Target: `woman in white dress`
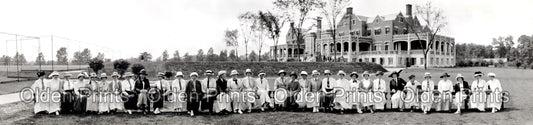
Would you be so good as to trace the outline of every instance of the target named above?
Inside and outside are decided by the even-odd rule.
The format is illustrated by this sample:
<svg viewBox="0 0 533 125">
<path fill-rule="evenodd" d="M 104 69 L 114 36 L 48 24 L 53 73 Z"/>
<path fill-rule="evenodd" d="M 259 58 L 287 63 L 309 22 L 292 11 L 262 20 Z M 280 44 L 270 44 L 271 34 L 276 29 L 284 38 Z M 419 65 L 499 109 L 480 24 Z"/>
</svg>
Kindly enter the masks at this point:
<svg viewBox="0 0 533 125">
<path fill-rule="evenodd" d="M 370 110 L 371 113 L 374 113 L 374 98 L 373 89 L 373 85 L 370 79 L 370 75 L 368 71 L 364 71 L 362 75 L 363 77 L 362 81 L 361 79 L 361 84 L 358 97 L 359 101 L 361 104 L 362 108 L 366 108 Z"/>
<path fill-rule="evenodd" d="M 306 95 L 307 101 L 308 101 L 307 106 L 307 108 L 313 108 L 313 112 L 319 112 L 320 100 L 321 85 L 321 81 L 319 78 L 320 74 L 317 70 L 313 70 L 312 73 L 312 77 L 310 81 L 309 91 L 310 93 Z"/>
<path fill-rule="evenodd" d="M 449 80 L 450 75 L 447 73 L 445 73 L 439 77 L 442 79 L 438 82 L 438 86 L 439 96 L 440 99 L 437 104 L 436 109 L 438 111 L 450 111 L 452 100 L 453 84 L 451 80 Z"/>
<path fill-rule="evenodd" d="M 336 82 L 335 85 L 336 88 L 334 90 L 336 94 L 335 93 L 334 104 L 335 104 L 334 109 L 340 110 L 340 113 L 343 114 L 345 109 L 349 109 L 353 106 L 348 102 L 347 98 L 348 98 L 346 91 L 347 92 L 346 90 L 350 90 L 350 82 L 344 77 L 346 77 L 346 73 L 344 71 L 340 70 L 339 70 L 337 74 L 339 77 Z"/>
<path fill-rule="evenodd" d="M 110 108 L 110 103 L 111 91 L 109 82 L 107 81 L 107 77 L 106 73 L 102 73 L 100 76 L 100 81 L 98 81 L 99 91 L 100 91 L 98 101 L 98 114 L 107 113 L 109 113 Z"/>
<path fill-rule="evenodd" d="M 424 79 L 426 79 L 420 84 L 422 84 L 421 87 L 422 92 L 420 95 L 420 103 L 422 111 L 426 114 L 431 110 L 433 104 L 434 96 L 433 92 L 435 88 L 434 87 L 434 82 L 430 79 L 432 78 L 430 73 L 428 72 L 427 71 L 424 75 Z"/>
<path fill-rule="evenodd" d="M 304 99 L 307 96 L 305 95 L 308 91 L 309 93 L 310 82 L 307 77 L 308 77 L 308 73 L 306 71 L 302 71 L 300 74 L 301 78 L 298 81 L 299 85 L 300 83 L 301 90 L 297 95 L 297 99 L 296 103 L 300 106 L 298 107 L 303 109 L 301 110 L 305 110 L 306 106 L 308 102 Z"/>
<path fill-rule="evenodd" d="M 486 107 L 486 102 L 487 96 L 486 91 L 488 90 L 488 86 L 485 80 L 481 79 L 481 78 L 483 75 L 483 73 L 479 71 L 478 71 L 474 73 L 474 81 L 472 82 L 471 91 L 472 89 L 472 94 L 470 98 L 470 104 L 471 108 L 477 108 L 479 111 L 484 112 Z"/>
<path fill-rule="evenodd" d="M 172 93 L 169 93 L 166 95 L 170 96 L 170 102 L 172 102 L 174 106 L 173 107 L 171 106 L 175 111 L 182 112 L 186 111 L 187 108 L 186 107 L 187 103 L 186 98 L 185 91 L 187 83 L 183 78 L 184 78 L 184 74 L 180 71 L 177 71 L 175 77 L 177 78 L 170 84 L 169 88 L 170 86 L 171 91 L 167 91 Z"/>
<path fill-rule="evenodd" d="M 242 84 L 242 91 L 244 95 L 242 96 L 244 97 L 243 99 L 244 101 L 242 105 L 241 110 L 245 110 L 245 109 L 249 110 L 246 112 L 250 113 L 252 110 L 252 104 L 253 102 L 254 104 L 256 95 L 254 94 L 255 92 L 254 88 L 255 82 L 252 77 L 252 73 L 251 69 L 246 69 L 245 72 L 245 76 L 242 80 L 241 78 Z"/>
<path fill-rule="evenodd" d="M 406 97 L 405 95 L 404 102 L 405 108 L 410 108 L 411 110 L 411 112 L 413 112 L 415 108 L 420 106 L 418 92 L 422 90 L 418 90 L 421 88 L 421 84 L 417 81 L 415 75 L 411 75 L 408 77 L 409 79 L 406 85 L 405 86 L 404 90 L 406 93 Z"/>
<path fill-rule="evenodd" d="M 59 73 L 56 71 L 55 71 L 48 77 L 52 77 L 51 78 L 48 82 L 51 95 L 50 96 L 49 107 L 48 112 L 50 113 L 54 113 L 57 115 L 59 115 L 59 113 L 61 105 L 61 98 L 53 98 L 56 97 L 60 97 L 54 94 L 59 94 L 61 87 L 61 81 L 59 78 Z"/>
<path fill-rule="evenodd" d="M 374 105 L 375 109 L 383 110 L 385 109 L 385 105 L 387 101 L 386 97 L 385 96 L 387 92 L 387 82 L 382 78 L 383 74 L 383 72 L 379 71 L 375 74 L 376 78 L 373 82 L 373 89 L 374 95 L 372 96 L 376 97 L 374 99 L 375 103 Z"/>
<path fill-rule="evenodd" d="M 45 92 L 49 86 L 48 80 L 44 79 L 45 75 L 45 72 L 41 71 L 40 71 L 36 73 L 36 74 L 38 78 L 32 85 L 31 87 L 33 90 L 35 94 L 33 96 L 35 101 L 34 108 L 34 112 L 35 114 L 48 111 L 48 107 L 49 95 L 42 92 Z"/>
<path fill-rule="evenodd" d="M 236 113 L 242 114 L 243 113 L 241 109 L 243 101 L 242 87 L 243 87 L 242 84 L 241 80 L 238 78 L 237 78 L 239 74 L 237 70 L 232 70 L 230 74 L 231 78 L 228 81 L 228 87 L 231 101 L 233 112 Z"/>
<path fill-rule="evenodd" d="M 268 93 L 270 90 L 269 82 L 268 81 L 265 77 L 266 74 L 263 72 L 261 72 L 257 75 L 260 77 L 256 80 L 255 84 L 257 84 L 254 86 L 257 94 L 259 98 L 257 99 L 255 105 L 257 106 L 255 107 L 260 107 L 261 111 L 265 111 L 265 107 L 273 107 L 273 103 L 272 103 Z"/>
<path fill-rule="evenodd" d="M 87 98 L 86 110 L 87 112 L 96 113 L 98 112 L 99 92 L 99 86 L 97 81 L 98 77 L 96 73 L 91 73 L 90 76 L 89 83 L 88 81 L 88 86 L 90 89 L 90 94 Z"/>
<path fill-rule="evenodd" d="M 116 72 L 113 72 L 111 76 L 112 78 L 112 79 L 109 84 L 110 84 L 110 88 L 111 92 L 109 103 L 110 101 L 110 103 L 109 107 L 112 112 L 123 111 L 124 109 L 124 103 L 122 100 L 121 92 L 122 93 L 121 81 L 118 79 L 120 75 Z"/>
<path fill-rule="evenodd" d="M 362 113 L 361 108 L 360 100 L 358 98 L 359 94 L 359 90 L 362 84 L 361 81 L 358 80 L 359 74 L 358 76 L 357 72 L 353 72 L 350 75 L 351 79 L 350 82 L 349 80 L 350 84 L 349 88 L 347 92 L 348 96 L 348 100 L 352 108 L 356 107 L 355 108 L 360 115 Z"/>
<path fill-rule="evenodd" d="M 495 113 L 500 110 L 500 109 L 502 105 L 502 94 L 503 88 L 502 90 L 501 84 L 499 80 L 494 77 L 497 76 L 493 73 L 488 73 L 489 80 L 487 82 L 488 88 L 490 92 L 489 97 L 487 100 L 488 102 L 488 108 L 490 108 L 493 110 L 490 112 Z"/>
<path fill-rule="evenodd" d="M 281 69 L 278 73 L 279 77 L 274 81 L 274 89 L 275 91 L 274 96 L 275 109 L 282 110 L 285 108 L 285 101 L 287 93 L 286 88 L 287 90 L 287 86 L 290 81 L 290 78 L 287 78 L 286 75 L 287 75 L 286 71 L 282 70 Z"/>
</svg>

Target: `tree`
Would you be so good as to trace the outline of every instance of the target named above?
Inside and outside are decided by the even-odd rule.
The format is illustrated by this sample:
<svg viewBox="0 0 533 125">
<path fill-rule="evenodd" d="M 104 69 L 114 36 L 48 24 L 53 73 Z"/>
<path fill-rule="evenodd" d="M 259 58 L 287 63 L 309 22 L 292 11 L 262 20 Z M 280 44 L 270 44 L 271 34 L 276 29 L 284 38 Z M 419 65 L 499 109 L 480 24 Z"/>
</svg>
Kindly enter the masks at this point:
<svg viewBox="0 0 533 125">
<path fill-rule="evenodd" d="M 205 55 L 204 57 L 204 53 L 202 49 L 199 49 L 197 54 L 196 57 L 196 61 L 204 61 Z"/>
<path fill-rule="evenodd" d="M 524 69 L 531 66 L 533 61 L 533 36 L 530 37 L 530 36 L 523 35 L 519 37 L 518 42 L 519 43 L 517 47 L 518 52 L 519 54 L 518 58 L 518 62 L 524 67 Z"/>
<path fill-rule="evenodd" d="M 1 62 L 2 60 L 2 65 L 8 65 L 10 63 L 11 59 L 11 57 L 9 56 L 3 55 L 0 59 Z"/>
<path fill-rule="evenodd" d="M 216 61 L 217 59 L 216 58 L 216 54 L 214 54 L 214 50 L 211 46 L 211 48 L 209 48 L 207 53 L 206 60 L 207 61 Z"/>
<path fill-rule="evenodd" d="M 337 50 L 336 46 L 337 44 L 336 38 L 337 34 L 337 22 L 338 22 L 343 18 L 338 18 L 344 8 L 348 7 L 351 3 L 351 0 L 319 0 L 316 5 L 319 9 L 321 13 L 327 21 L 328 23 L 328 27 L 329 27 L 331 31 L 329 35 L 330 35 L 333 41 L 334 46 L 334 50 Z M 334 58 L 335 62 L 337 60 L 336 56 L 338 51 L 334 51 Z"/>
<path fill-rule="evenodd" d="M 88 63 L 89 59 L 90 61 L 92 57 L 90 50 L 87 48 L 86 47 L 83 51 L 79 52 L 75 52 L 74 54 L 74 58 L 73 62 L 74 62 L 79 65 Z"/>
<path fill-rule="evenodd" d="M 188 52 L 184 54 L 183 61 L 188 62 L 192 62 L 193 60 L 192 61 L 192 56 L 190 56 Z"/>
<path fill-rule="evenodd" d="M 168 52 L 166 49 L 162 54 L 162 61 L 166 61 L 165 62 L 168 60 L 169 56 Z"/>
<path fill-rule="evenodd" d="M 228 56 L 231 61 L 238 61 L 238 56 L 236 55 L 236 51 L 234 50 L 230 50 L 229 56 Z"/>
<path fill-rule="evenodd" d="M 20 54 L 17 52 L 14 57 L 12 61 L 12 63 L 17 64 L 23 64 L 27 63 L 27 61 L 24 55 L 25 54 Z"/>
<path fill-rule="evenodd" d="M 123 59 L 120 59 L 115 61 L 114 60 L 113 65 L 115 70 L 117 70 L 117 72 L 121 75 L 123 75 L 128 68 L 129 68 L 130 64 L 129 62 Z"/>
<path fill-rule="evenodd" d="M 241 14 L 238 18 L 240 22 L 240 35 L 243 40 L 245 47 L 245 60 L 248 61 L 248 43 L 255 37 L 254 30 L 258 25 L 257 15 L 251 12 L 247 12 L 242 14 Z"/>
<path fill-rule="evenodd" d="M 150 53 L 146 52 L 142 52 L 141 54 L 140 52 L 139 59 L 141 62 L 148 62 L 152 59 L 152 55 Z"/>
<path fill-rule="evenodd" d="M 315 0 L 275 0 L 274 3 L 275 7 L 283 13 L 289 22 L 296 24 L 297 25 L 291 25 L 291 27 L 292 31 L 289 31 L 296 34 L 296 43 L 298 47 L 297 49 L 300 50 L 300 44 L 303 43 L 303 34 L 304 32 L 303 25 L 307 18 L 308 20 L 308 14 L 314 10 L 317 3 L 317 1 Z M 299 51 L 296 52 L 298 58 L 297 61 L 300 61 L 300 55 Z"/>
<path fill-rule="evenodd" d="M 143 69 L 145 69 L 145 67 L 141 64 L 133 64 L 131 68 L 133 74 L 138 75 L 140 75 L 140 71 Z"/>
<path fill-rule="evenodd" d="M 179 61 L 177 62 L 181 61 L 181 59 L 180 54 L 178 50 L 176 50 L 173 55 L 173 58 L 171 58 L 175 61 Z"/>
<path fill-rule="evenodd" d="M 227 57 L 228 59 L 228 55 L 227 52 L 228 54 L 227 50 L 222 50 L 221 52 L 220 50 L 219 59 L 217 60 L 222 61 L 227 61 L 228 60 Z"/>
<path fill-rule="evenodd" d="M 224 32 L 225 32 L 224 41 L 226 42 L 226 46 L 231 47 L 233 47 L 235 52 L 239 51 L 238 50 L 239 43 L 238 41 L 238 37 L 239 33 L 237 29 L 231 30 L 226 29 Z"/>
<path fill-rule="evenodd" d="M 44 58 L 44 56 L 42 52 L 39 52 L 38 56 L 36 58 L 35 63 L 38 64 L 45 64 L 46 62 Z"/>
<path fill-rule="evenodd" d="M 68 58 L 67 58 L 68 56 L 67 49 L 66 47 L 62 47 L 58 49 L 56 53 L 57 63 L 60 64 L 67 64 L 68 62 Z"/>
<path fill-rule="evenodd" d="M 501 36 L 497 38 L 493 38 L 493 40 L 492 44 L 496 49 L 496 57 L 500 58 L 504 58 L 509 56 L 510 52 L 514 45 L 513 38 L 514 37 L 510 36 L 511 35 L 505 37 Z"/>
<path fill-rule="evenodd" d="M 249 55 L 250 62 L 251 60 L 252 62 L 257 60 L 258 56 L 255 52 L 255 51 L 252 50 Z"/>
<path fill-rule="evenodd" d="M 407 21 L 405 21 L 408 28 L 416 37 L 422 48 L 424 57 L 424 69 L 427 70 L 427 57 L 430 51 L 429 47 L 433 45 L 435 42 L 436 35 L 447 25 L 446 18 L 442 13 L 442 9 L 434 8 L 431 3 L 432 2 L 427 2 L 426 4 L 422 5 L 417 5 L 416 8 L 414 15 L 417 15 L 414 19 L 410 17 Z M 428 35 L 427 46 L 423 43 L 420 35 L 423 35 L 421 34 L 426 34 Z M 422 29 L 417 17 L 419 17 L 421 18 L 425 25 L 426 26 Z"/>
<path fill-rule="evenodd" d="M 258 55 L 261 56 L 262 49 L 264 44 L 264 40 L 268 32 L 267 29 L 268 28 L 264 25 L 259 24 L 261 23 L 259 16 L 256 16 L 257 23 L 260 23 L 252 29 L 254 33 L 254 38 L 258 48 Z M 260 59 L 262 58 L 258 58 L 258 61 L 262 60 Z"/>
<path fill-rule="evenodd" d="M 98 59 L 103 60 L 105 59 L 105 57 L 104 53 L 102 53 L 98 52 L 96 57 L 94 58 Z"/>
<path fill-rule="evenodd" d="M 93 71 L 93 72 L 98 73 L 98 71 L 99 71 L 104 68 L 103 60 L 98 58 L 94 58 L 88 62 L 89 66 Z"/>
<path fill-rule="evenodd" d="M 259 11 L 259 20 L 261 24 L 265 27 L 269 35 L 268 36 L 269 38 L 273 40 L 274 44 L 274 60 L 277 61 L 277 47 L 279 40 L 281 29 L 286 21 L 287 18 L 282 16 L 282 15 L 273 14 L 272 12 L 267 11 L 265 12 Z"/>
</svg>

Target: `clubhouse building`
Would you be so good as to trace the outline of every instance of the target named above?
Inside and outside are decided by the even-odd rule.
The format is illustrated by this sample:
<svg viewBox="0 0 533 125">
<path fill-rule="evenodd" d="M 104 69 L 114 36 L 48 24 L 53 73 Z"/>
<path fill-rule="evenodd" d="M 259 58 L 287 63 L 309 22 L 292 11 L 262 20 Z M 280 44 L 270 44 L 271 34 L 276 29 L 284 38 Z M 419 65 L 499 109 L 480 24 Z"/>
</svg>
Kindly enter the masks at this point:
<svg viewBox="0 0 533 125">
<path fill-rule="evenodd" d="M 290 29 L 286 36 L 286 44 L 278 45 L 276 50 L 274 46 L 270 46 L 270 56 L 273 60 L 275 55 L 279 61 L 296 61 L 299 56 L 301 61 L 332 61 L 335 55 L 338 60 L 348 62 L 372 62 L 383 65 L 385 67 L 423 67 L 425 62 L 428 63 L 428 67 L 451 67 L 455 66 L 455 39 L 451 37 L 436 34 L 434 42 L 430 47 L 427 41 L 430 35 L 427 28 L 421 25 L 418 18 L 412 15 L 412 5 L 407 4 L 405 16 L 402 12 L 382 16 L 368 17 L 354 14 L 351 7 L 347 8 L 345 13 L 337 25 L 336 38 L 337 43 L 334 43 L 331 35 L 332 30 L 326 29 L 322 29 L 322 21 L 320 17 L 317 18 L 316 29 L 303 29 L 302 43 L 297 43 L 297 34 Z M 426 61 L 424 59 L 424 48 L 430 48 Z M 407 30 L 410 24 L 415 31 L 419 32 L 417 36 L 411 29 Z"/>
</svg>

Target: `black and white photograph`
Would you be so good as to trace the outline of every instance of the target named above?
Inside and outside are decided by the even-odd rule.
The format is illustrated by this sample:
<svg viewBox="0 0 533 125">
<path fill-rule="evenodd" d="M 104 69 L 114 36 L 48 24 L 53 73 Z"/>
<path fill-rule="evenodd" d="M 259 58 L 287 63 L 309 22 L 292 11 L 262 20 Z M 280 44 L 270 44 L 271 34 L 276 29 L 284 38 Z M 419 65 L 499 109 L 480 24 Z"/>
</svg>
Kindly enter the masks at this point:
<svg viewBox="0 0 533 125">
<path fill-rule="evenodd" d="M 533 124 L 533 84 L 533 7 L 533 1 L 528 0 L 299 0 L 0 0 L 0 124 L 13 125 L 35 124 L 40 125 L 173 124 L 183 125 L 210 124 L 236 125 L 247 124 L 377 124 L 413 124 L 524 125 Z"/>
</svg>

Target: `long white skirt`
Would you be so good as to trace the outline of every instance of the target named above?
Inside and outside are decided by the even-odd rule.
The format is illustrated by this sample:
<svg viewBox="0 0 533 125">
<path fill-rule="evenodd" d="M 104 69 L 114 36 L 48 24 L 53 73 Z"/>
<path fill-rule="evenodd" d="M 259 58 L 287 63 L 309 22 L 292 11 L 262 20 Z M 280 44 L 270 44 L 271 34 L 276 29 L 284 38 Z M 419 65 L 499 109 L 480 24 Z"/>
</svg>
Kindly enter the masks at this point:
<svg viewBox="0 0 533 125">
<path fill-rule="evenodd" d="M 374 105 L 375 109 L 384 110 L 385 108 L 385 104 L 387 103 L 386 94 L 387 93 L 379 92 L 375 92 L 374 95 L 374 102 L 375 100 Z"/>
<path fill-rule="evenodd" d="M 492 92 L 491 94 L 490 92 L 488 99 L 487 98 L 487 103 L 489 108 L 495 108 L 499 110 L 500 110 L 501 107 L 503 102 L 502 97 L 502 93 L 498 92 L 499 93 Z"/>
<path fill-rule="evenodd" d="M 229 95 L 231 103 L 230 103 L 232 106 L 233 111 L 240 110 L 243 106 L 243 102 L 244 102 L 242 94 L 242 92 L 230 92 Z"/>
<path fill-rule="evenodd" d="M 288 97 L 288 92 L 286 90 L 282 89 L 279 89 L 275 91 L 274 94 L 275 95 L 274 98 L 274 103 L 277 105 L 279 105 L 283 107 L 285 106 L 285 101 Z"/>
<path fill-rule="evenodd" d="M 484 111 L 486 107 L 487 95 L 485 92 L 473 92 L 473 93 L 470 98 L 470 107 L 472 108 L 476 108 L 481 111 Z"/>
<path fill-rule="evenodd" d="M 296 100 L 295 100 L 298 105 L 299 108 L 306 108 L 307 104 L 307 102 L 305 100 L 306 94 L 305 96 L 306 90 L 302 89 L 301 91 L 297 93 L 296 98 Z"/>
<path fill-rule="evenodd" d="M 458 106 L 459 107 L 463 106 L 463 105 L 465 101 L 468 96 L 466 93 L 462 92 L 459 92 L 455 93 L 453 101 L 454 105 Z"/>
<path fill-rule="evenodd" d="M 374 96 L 373 92 L 359 92 L 358 97 L 358 101 L 361 105 L 362 106 L 364 107 L 369 106 L 373 106 L 375 104 L 374 101 Z"/>
<path fill-rule="evenodd" d="M 221 94 L 217 95 L 216 99 L 213 105 L 213 110 L 217 113 L 218 113 L 224 110 L 231 111 L 232 111 L 231 106 L 231 104 L 230 99 L 231 101 L 229 94 L 225 93 L 219 93 Z"/>
<path fill-rule="evenodd" d="M 257 94 L 259 98 L 257 100 L 256 98 L 255 105 L 257 107 L 259 107 L 266 103 L 269 103 L 269 105 L 273 105 L 270 98 L 268 94 L 268 91 L 264 90 L 257 90 Z"/>
<path fill-rule="evenodd" d="M 177 110 L 178 112 L 186 111 L 187 107 L 186 109 L 187 104 L 186 95 L 184 92 L 176 92 L 178 93 L 173 93 L 168 96 L 169 100 L 168 100 L 169 102 L 163 104 L 168 104 L 167 106 L 170 110 Z M 179 110 L 176 109 L 181 109 Z"/>
<path fill-rule="evenodd" d="M 436 111 L 449 111 L 451 107 L 452 99 L 452 95 L 450 94 L 441 93 L 439 96 L 439 99 L 441 99 L 437 102 Z"/>
<path fill-rule="evenodd" d="M 431 92 L 423 92 L 420 96 L 420 106 L 428 111 L 430 110 L 433 104 L 434 100 L 434 94 Z"/>
<path fill-rule="evenodd" d="M 92 92 L 92 96 L 91 94 L 88 98 L 87 96 L 87 100 L 86 111 L 98 111 L 98 107 L 99 103 L 98 105 L 99 98 L 98 94 L 95 93 L 97 92 Z"/>
<path fill-rule="evenodd" d="M 36 93 L 35 98 L 34 113 L 43 112 L 48 112 L 49 108 L 49 104 L 50 104 L 49 102 L 51 101 L 49 97 L 49 94 L 45 93 Z"/>
<path fill-rule="evenodd" d="M 120 94 L 118 93 L 114 93 L 108 97 L 110 97 L 110 99 L 109 108 L 113 110 L 124 110 L 124 101 L 123 103 L 122 98 Z"/>
<path fill-rule="evenodd" d="M 106 112 L 110 110 L 111 98 L 111 94 L 109 93 L 102 93 L 100 94 L 99 95 L 98 111 L 100 112 Z"/>
<path fill-rule="evenodd" d="M 405 96 L 405 95 L 402 91 L 398 91 L 392 95 L 391 98 L 392 108 L 404 108 L 404 104 L 403 99 Z"/>
<path fill-rule="evenodd" d="M 420 105 L 420 99 L 417 93 L 418 92 L 412 91 L 407 91 L 407 93 L 405 95 L 404 102 L 404 106 L 407 108 L 415 107 L 419 107 Z"/>
<path fill-rule="evenodd" d="M 306 107 L 309 108 L 316 107 L 320 106 L 320 92 L 311 92 L 309 93 L 308 93 L 304 96 L 306 97 L 304 101 L 306 101 Z"/>
<path fill-rule="evenodd" d="M 349 96 L 347 93 L 343 93 L 345 94 L 337 94 L 335 95 L 333 103 L 334 103 L 334 107 L 332 108 L 337 109 L 351 109 L 352 107 L 352 103 L 350 103 L 349 98 L 348 100 Z"/>
</svg>

